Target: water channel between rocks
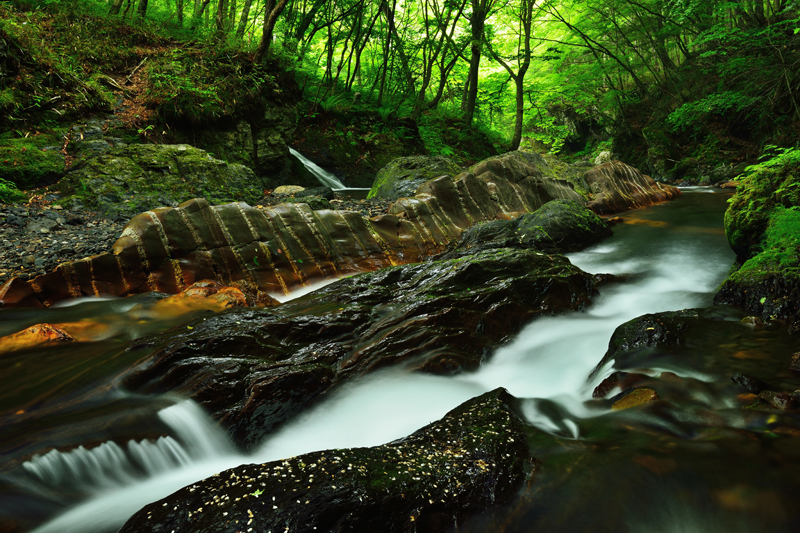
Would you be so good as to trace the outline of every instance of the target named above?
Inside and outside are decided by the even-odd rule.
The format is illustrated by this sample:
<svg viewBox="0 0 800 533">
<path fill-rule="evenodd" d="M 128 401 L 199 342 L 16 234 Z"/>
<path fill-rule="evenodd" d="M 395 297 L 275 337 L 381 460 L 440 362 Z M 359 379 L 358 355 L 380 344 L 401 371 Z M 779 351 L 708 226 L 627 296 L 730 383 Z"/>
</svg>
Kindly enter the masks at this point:
<svg viewBox="0 0 800 533">
<path fill-rule="evenodd" d="M 568 257 L 589 273 L 631 274 L 627 283 L 607 286 L 587 312 L 536 320 L 494 354 L 479 371 L 448 378 L 389 369 L 343 387 L 269 438 L 252 455 L 239 454 L 196 404 L 179 398 L 132 396 L 113 387 L 114 376 L 136 361 L 125 360 L 124 344 L 146 320 L 130 310 L 147 306 L 147 299 L 93 302 L 52 310 L 2 312 L 4 330 L 69 315 L 73 319 L 97 315 L 116 322 L 117 337 L 94 344 L 91 350 L 69 347 L 0 358 L 0 371 L 10 379 L 8 389 L 0 394 L 0 425 L 12 444 L 1 445 L 0 513 L 34 526 L 47 520 L 36 532 L 113 532 L 137 509 L 197 480 L 242 463 L 269 461 L 315 450 L 375 445 L 408 435 L 468 399 L 500 386 L 524 400 L 524 411 L 543 449 L 537 457 L 544 465 L 541 494 L 532 501 L 515 502 L 520 509 L 505 530 L 610 531 L 788 531 L 797 524 L 784 499 L 798 492 L 798 452 L 780 455 L 780 468 L 762 458 L 743 467 L 739 462 L 753 459 L 752 438 L 719 437 L 732 445 L 720 448 L 694 437 L 707 431 L 740 430 L 776 423 L 768 414 L 744 414 L 735 404 L 736 392 L 725 379 L 736 369 L 679 358 L 663 357 L 647 367 L 652 374 L 667 370 L 682 378 L 670 402 L 685 407 L 682 415 L 618 414 L 586 406 L 594 388 L 611 370 L 586 380 L 606 351 L 611 334 L 619 324 L 646 313 L 711 306 L 713 294 L 734 260 L 721 227 L 727 194 L 689 189 L 676 201 L 624 214 L 625 223 L 615 227 L 615 236 L 596 247 Z M 734 310 L 719 309 L 721 330 L 704 332 L 703 351 L 737 342 L 766 352 L 786 352 L 791 341 L 778 333 L 754 340 Z M 140 435 L 148 429 L 170 437 L 129 441 L 118 421 Z M 23 464 L 21 458 L 47 446 L 71 452 L 54 451 Z M 497 528 L 477 518 L 468 530 L 487 531 Z M 34 405 L 27 413 L 14 410 L 19 405 Z"/>
</svg>

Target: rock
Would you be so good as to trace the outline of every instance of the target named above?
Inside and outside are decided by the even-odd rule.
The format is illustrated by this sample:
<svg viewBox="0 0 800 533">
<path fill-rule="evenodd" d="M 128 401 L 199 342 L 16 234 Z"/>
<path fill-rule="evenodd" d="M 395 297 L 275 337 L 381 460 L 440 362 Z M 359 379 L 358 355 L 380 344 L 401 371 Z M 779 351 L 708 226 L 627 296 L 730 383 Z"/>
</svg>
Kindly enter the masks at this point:
<svg viewBox="0 0 800 533">
<path fill-rule="evenodd" d="M 596 166 L 585 173 L 585 178 L 594 196 L 587 206 L 602 216 L 632 209 L 642 207 L 674 198 L 680 195 L 680 191 L 674 187 L 656 182 L 651 178 L 642 174 L 635 168 L 618 161 L 613 161 Z"/>
<path fill-rule="evenodd" d="M 51 219 L 46 217 L 40 217 L 29 221 L 26 226 L 26 231 L 32 233 L 42 233 L 44 229 L 47 232 L 54 229 L 58 225 L 57 221 Z"/>
<path fill-rule="evenodd" d="M 800 352 L 798 352 L 791 355 L 790 369 L 797 372 L 800 372 Z"/>
<path fill-rule="evenodd" d="M 127 521 L 119 532 L 213 531 L 218 533 L 245 531 L 335 531 L 436 532 L 459 527 L 471 515 L 488 511 L 509 501 L 522 485 L 535 460 L 530 457 L 523 423 L 515 408 L 516 400 L 503 389 L 498 389 L 467 402 L 433 423 L 400 440 L 376 447 L 320 451 L 270 463 L 242 465 L 193 484 L 143 508 Z"/>
<path fill-rule="evenodd" d="M 273 190 L 273 194 L 278 195 L 290 195 L 294 194 L 299 193 L 305 190 L 305 188 L 300 186 L 292 185 L 282 185 Z"/>
<path fill-rule="evenodd" d="M 624 410 L 651 402 L 660 400 L 660 398 L 654 390 L 646 388 L 633 390 L 622 398 L 613 403 L 612 408 L 614 410 Z"/>
<path fill-rule="evenodd" d="M 148 145 L 119 146 L 95 157 L 77 164 L 59 183 L 59 189 L 67 202 L 72 194 L 82 205 L 109 217 L 123 216 L 130 217 L 147 210 L 162 206 L 173 206 L 197 196 L 203 196 L 213 202 L 236 201 L 240 200 L 253 202 L 261 197 L 263 188 L 259 180 L 249 168 L 236 164 L 229 164 L 213 158 L 204 151 L 185 145 Z"/>
<path fill-rule="evenodd" d="M 793 395 L 791 393 L 781 392 L 776 392 L 772 390 L 766 390 L 759 393 L 758 397 L 776 409 L 785 410 L 791 409 L 796 406 L 797 402 Z"/>
<path fill-rule="evenodd" d="M 262 101 L 265 107 L 263 113 L 248 120 L 242 120 L 231 125 L 221 124 L 214 124 L 207 129 L 201 129 L 196 126 L 183 133 L 186 142 L 212 153 L 219 158 L 232 163 L 242 164 L 253 170 L 260 177 L 286 177 L 288 168 L 288 147 L 293 139 L 297 121 L 297 111 L 294 106 Z"/>
<path fill-rule="evenodd" d="M 551 253 L 565 253 L 579 250 L 599 242 L 613 234 L 607 223 L 593 212 L 577 202 L 570 200 L 552 200 L 534 212 L 526 214 L 509 221 L 503 220 L 491 221 L 473 226 L 464 232 L 454 251 L 441 255 L 441 259 L 455 257 L 483 248 L 506 247 L 517 247 L 530 248 Z"/>
<path fill-rule="evenodd" d="M 738 182 L 734 181 L 728 181 L 720 183 L 718 187 L 724 189 L 735 189 L 739 186 Z"/>
<path fill-rule="evenodd" d="M 750 393 L 757 395 L 764 391 L 771 390 L 775 390 L 775 387 L 754 376 L 746 374 L 738 373 L 731 377 L 731 380 L 741 386 Z"/>
<path fill-rule="evenodd" d="M 5 336 L 0 338 L 0 353 L 20 350 L 37 346 L 47 343 L 58 342 L 68 342 L 76 340 L 71 335 L 56 325 L 46 324 L 37 324 L 17 333 Z"/>
<path fill-rule="evenodd" d="M 421 184 L 414 198 L 401 198 L 389 207 L 389 213 L 366 220 L 354 212 L 327 210 L 327 200 L 300 199 L 302 203 L 282 204 L 257 210 L 244 203 L 210 206 L 206 200 L 194 199 L 174 208 L 158 208 L 134 217 L 110 252 L 57 266 L 56 270 L 33 279 L 30 286 L 41 303 L 48 306 L 61 299 L 88 295 L 122 296 L 152 291 L 175 294 L 198 280 L 214 279 L 226 285 L 241 279 L 253 283 L 262 291 L 288 293 L 290 289 L 311 281 L 350 272 L 369 271 L 386 266 L 413 263 L 444 252 L 472 225 L 480 221 L 507 220 L 535 211 L 553 199 L 584 201 L 572 182 L 543 176 L 549 165 L 540 155 L 518 151 L 486 160 L 457 176 L 444 175 Z M 162 173 L 207 164 L 222 174 L 241 171 L 252 178 L 247 169 L 224 164 L 187 147 L 161 146 L 155 153 L 173 153 L 174 158 L 153 160 L 141 173 L 142 180 L 168 181 Z M 114 164 L 135 175 L 131 160 L 119 157 L 98 171 L 109 177 L 117 175 Z M 16 305 L 23 300 L 5 299 L 0 291 L 0 305 Z M 86 164 L 98 163 L 117 152 L 113 151 Z M 202 180 L 209 184 L 216 174 L 210 171 Z M 555 247 L 562 247 L 567 237 L 553 240 Z M 156 148 L 142 145 L 135 150 L 141 152 Z M 535 222 L 531 234 L 541 236 Z M 183 151 L 194 153 L 181 159 Z"/>
<path fill-rule="evenodd" d="M 394 364 L 438 374 L 451 374 L 474 369 L 497 347 L 535 317 L 580 310 L 588 304 L 600 281 L 570 264 L 563 256 L 550 256 L 530 250 L 501 249 L 482 252 L 468 258 L 391 267 L 341 280 L 301 298 L 267 310 L 243 309 L 196 321 L 188 329 L 136 343 L 156 349 L 125 381 L 127 388 L 139 392 L 176 392 L 196 399 L 221 423 L 241 446 L 249 448 L 333 387 L 349 379 Z"/>
<path fill-rule="evenodd" d="M 616 389 L 623 391 L 630 389 L 637 383 L 648 378 L 648 376 L 642 374 L 622 372 L 617 371 L 606 378 L 593 390 L 592 397 L 602 399 L 608 397 L 611 392 Z"/>
<path fill-rule="evenodd" d="M 595 158 L 593 163 L 595 166 L 610 162 L 613 159 L 612 152 L 608 151 L 603 151 Z"/>
<path fill-rule="evenodd" d="M 398 158 L 379 170 L 368 198 L 376 197 L 394 199 L 413 196 L 419 187 L 424 183 L 432 179 L 442 176 L 454 176 L 460 172 L 460 167 L 448 158 L 441 156 L 411 156 Z"/>
</svg>

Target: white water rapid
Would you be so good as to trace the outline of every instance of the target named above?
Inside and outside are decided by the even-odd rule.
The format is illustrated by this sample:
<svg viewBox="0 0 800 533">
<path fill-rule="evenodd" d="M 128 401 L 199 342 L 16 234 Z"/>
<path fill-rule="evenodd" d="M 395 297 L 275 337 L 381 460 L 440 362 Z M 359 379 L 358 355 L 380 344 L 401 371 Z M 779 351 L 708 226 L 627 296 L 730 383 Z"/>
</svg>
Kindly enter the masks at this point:
<svg viewBox="0 0 800 533">
<path fill-rule="evenodd" d="M 160 412 L 161 419 L 175 431 L 175 437 L 152 445 L 149 452 L 160 457 L 157 468 L 143 466 L 132 450 L 143 444 L 129 445 L 128 450 L 112 449 L 49 454 L 31 461 L 25 468 L 52 484 L 56 476 L 72 476 L 96 485 L 94 496 L 35 530 L 39 533 L 82 533 L 114 531 L 136 510 L 192 482 L 243 463 L 264 462 L 321 449 L 377 445 L 404 436 L 437 419 L 461 403 L 484 392 L 502 386 L 519 398 L 538 399 L 525 402 L 528 420 L 543 430 L 574 438 L 580 436 L 575 420 L 592 415 L 582 406 L 602 374 L 591 384 L 586 378 L 604 355 L 613 330 L 625 321 L 646 313 L 710 305 L 712 293 L 731 265 L 732 256 L 719 229 L 721 216 L 717 215 L 715 225 L 699 218 L 707 207 L 697 207 L 688 200 L 703 192 L 693 192 L 669 205 L 657 206 L 642 213 L 640 220 L 617 227 L 615 236 L 596 248 L 568 256 L 573 263 L 591 273 L 632 274 L 631 281 L 607 287 L 586 312 L 535 320 L 520 332 L 514 340 L 499 349 L 479 371 L 450 378 L 388 369 L 339 389 L 324 402 L 282 428 L 250 456 L 238 454 L 200 410 L 190 402 L 181 402 Z M 119 480 L 109 470 L 122 473 L 132 470 L 140 474 Z M 536 407 L 543 404 L 559 406 L 560 416 L 551 416 L 552 410 Z M 76 472 L 72 464 L 88 465 Z M 84 475 L 87 469 L 97 474 Z"/>
<path fill-rule="evenodd" d="M 292 148 L 290 146 L 289 150 L 290 154 L 297 158 L 317 179 L 322 184 L 332 189 L 346 189 L 346 186 L 332 174 L 326 171 L 304 156 Z"/>
</svg>

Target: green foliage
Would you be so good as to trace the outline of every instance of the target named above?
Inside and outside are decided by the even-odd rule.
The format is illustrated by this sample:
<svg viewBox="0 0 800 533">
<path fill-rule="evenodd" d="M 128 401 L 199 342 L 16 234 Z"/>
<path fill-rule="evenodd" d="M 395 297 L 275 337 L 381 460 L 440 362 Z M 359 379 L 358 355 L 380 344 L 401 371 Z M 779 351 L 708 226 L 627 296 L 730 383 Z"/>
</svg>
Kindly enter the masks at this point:
<svg viewBox="0 0 800 533">
<path fill-rule="evenodd" d="M 28 201 L 28 196 L 17 188 L 16 184 L 8 181 L 0 177 L 0 204 L 10 204 Z"/>
<path fill-rule="evenodd" d="M 28 189 L 46 183 L 55 181 L 63 175 L 65 167 L 64 158 L 59 151 L 62 140 L 58 131 L 48 134 L 43 134 L 22 138 L 13 133 L 0 136 L 0 172 L 6 179 L 22 189 Z"/>
<path fill-rule="evenodd" d="M 730 205 L 725 216 L 726 233 L 729 241 L 734 249 L 741 258 L 748 259 L 757 252 L 773 215 L 777 209 L 786 209 L 795 210 L 800 204 L 800 149 L 773 149 L 774 155 L 763 161 L 746 169 L 747 174 L 739 178 L 740 184 L 736 194 L 730 201 Z"/>
<path fill-rule="evenodd" d="M 719 115 L 735 112 L 742 113 L 741 119 L 746 119 L 748 110 L 758 100 L 754 97 L 748 96 L 740 92 L 732 91 L 712 94 L 702 99 L 684 104 L 669 115 L 666 120 L 672 131 L 684 131 L 695 128 L 697 124 L 704 121 L 708 115 L 714 114 Z"/>
</svg>

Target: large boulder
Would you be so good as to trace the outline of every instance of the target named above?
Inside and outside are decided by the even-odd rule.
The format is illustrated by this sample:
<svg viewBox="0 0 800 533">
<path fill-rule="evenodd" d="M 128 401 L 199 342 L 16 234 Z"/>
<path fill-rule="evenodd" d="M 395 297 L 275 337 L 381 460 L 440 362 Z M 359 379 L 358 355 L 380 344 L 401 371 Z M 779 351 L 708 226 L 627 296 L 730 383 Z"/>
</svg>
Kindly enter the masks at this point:
<svg viewBox="0 0 800 533">
<path fill-rule="evenodd" d="M 612 214 L 661 202 L 680 196 L 680 191 L 675 187 L 657 182 L 648 176 L 644 175 L 637 169 L 619 161 L 612 161 L 595 166 L 586 172 L 585 177 L 593 196 L 587 207 L 602 215 Z"/>
<path fill-rule="evenodd" d="M 442 176 L 454 176 L 460 172 L 460 167 L 448 158 L 441 156 L 412 156 L 397 158 L 379 170 L 368 197 L 385 198 L 395 200 L 401 197 L 412 197 L 421 185 L 429 180 Z"/>
<path fill-rule="evenodd" d="M 517 248 L 530 248 L 549 253 L 567 253 L 580 250 L 597 243 L 614 234 L 608 223 L 592 211 L 577 202 L 570 200 L 552 200 L 533 213 L 526 214 L 511 220 L 498 220 L 477 224 L 464 232 L 461 239 L 454 249 L 436 257 L 442 259 L 456 258 L 475 253 L 479 250 L 506 247 Z"/>
<path fill-rule="evenodd" d="M 66 197 L 71 196 L 86 207 L 112 217 L 128 218 L 147 210 L 162 206 L 174 206 L 191 198 L 202 196 L 213 202 L 240 201 L 254 202 L 262 196 L 263 188 L 253 172 L 243 165 L 226 163 L 212 157 L 205 151 L 186 145 L 160 145 L 143 144 L 119 146 L 78 164 L 59 182 L 60 193 Z"/>
<path fill-rule="evenodd" d="M 184 531 L 218 533 L 249 531 L 288 531 L 437 532 L 459 527 L 470 516 L 491 511 L 509 501 L 519 489 L 536 464 L 529 454 L 524 424 L 515 406 L 517 400 L 501 388 L 462 404 L 439 420 L 402 439 L 377 447 L 319 451 L 269 463 L 242 465 L 197 482 L 141 509 L 120 529 L 121 533 Z"/>
<path fill-rule="evenodd" d="M 531 250 L 502 249 L 485 251 L 466 258 L 392 267 L 343 279 L 302 298 L 268 310 L 240 309 L 192 323 L 191 327 L 137 343 L 137 349 L 147 348 L 154 351 L 125 381 L 128 388 L 138 392 L 177 392 L 194 398 L 218 419 L 240 445 L 248 448 L 341 381 L 393 364 L 443 375 L 476 369 L 492 350 L 537 316 L 580 310 L 587 305 L 601 280 L 578 269 L 562 256 L 550 256 Z"/>
</svg>

